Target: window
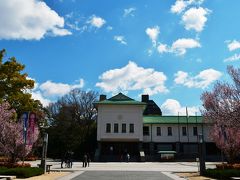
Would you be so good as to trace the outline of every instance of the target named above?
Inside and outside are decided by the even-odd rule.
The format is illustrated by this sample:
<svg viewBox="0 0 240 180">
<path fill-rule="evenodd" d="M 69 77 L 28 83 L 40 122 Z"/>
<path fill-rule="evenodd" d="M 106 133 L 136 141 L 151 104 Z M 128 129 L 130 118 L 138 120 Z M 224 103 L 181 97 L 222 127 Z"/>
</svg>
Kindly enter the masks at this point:
<svg viewBox="0 0 240 180">
<path fill-rule="evenodd" d="M 186 127 L 182 127 L 182 136 L 186 136 L 187 135 L 187 131 Z"/>
<path fill-rule="evenodd" d="M 106 125 L 106 133 L 110 133 L 111 131 L 111 125 L 112 124 L 108 123 Z"/>
<path fill-rule="evenodd" d="M 134 133 L 134 124 L 130 124 L 129 127 L 129 131 L 130 133 Z"/>
<path fill-rule="evenodd" d="M 114 133 L 118 133 L 118 124 L 116 123 L 114 123 Z"/>
<path fill-rule="evenodd" d="M 197 136 L 198 135 L 198 131 L 197 127 L 193 127 L 193 136 Z"/>
<path fill-rule="evenodd" d="M 149 127 L 148 126 L 144 126 L 143 129 L 143 135 L 145 136 L 149 136 Z"/>
<path fill-rule="evenodd" d="M 126 133 L 126 124 L 122 124 L 122 133 Z"/>
<path fill-rule="evenodd" d="M 172 136 L 172 127 L 168 127 L 168 136 Z"/>
<path fill-rule="evenodd" d="M 161 136 L 161 127 L 157 127 L 157 136 Z"/>
</svg>

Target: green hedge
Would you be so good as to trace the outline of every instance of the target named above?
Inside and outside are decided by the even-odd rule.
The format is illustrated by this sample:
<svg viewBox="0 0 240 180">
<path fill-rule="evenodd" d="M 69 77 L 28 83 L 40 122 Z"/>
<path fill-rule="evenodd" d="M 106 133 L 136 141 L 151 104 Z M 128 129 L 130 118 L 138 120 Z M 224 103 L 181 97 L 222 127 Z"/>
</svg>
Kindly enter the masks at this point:
<svg viewBox="0 0 240 180">
<path fill-rule="evenodd" d="M 225 170 L 219 169 L 207 169 L 204 173 L 205 176 L 218 179 L 231 179 L 231 177 L 240 177 L 240 170 L 234 169 L 223 169 Z"/>
<path fill-rule="evenodd" d="M 44 173 L 43 169 L 35 167 L 31 167 L 19 168 L 9 168 L 1 167 L 0 170 L 0 174 L 3 175 L 13 175 L 18 177 L 16 178 L 28 178 L 33 176 L 37 176 L 42 174 Z"/>
</svg>

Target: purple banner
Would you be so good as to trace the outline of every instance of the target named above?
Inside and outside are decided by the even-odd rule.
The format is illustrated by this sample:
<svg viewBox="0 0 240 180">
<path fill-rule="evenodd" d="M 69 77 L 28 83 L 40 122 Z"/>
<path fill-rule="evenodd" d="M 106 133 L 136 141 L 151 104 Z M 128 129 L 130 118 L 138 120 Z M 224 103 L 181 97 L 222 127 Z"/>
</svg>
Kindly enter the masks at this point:
<svg viewBox="0 0 240 180">
<path fill-rule="evenodd" d="M 35 129 L 36 115 L 36 114 L 31 112 L 29 115 L 28 123 L 27 136 L 27 143 L 28 145 L 32 145 L 33 143 L 34 133 Z"/>
<path fill-rule="evenodd" d="M 28 122 L 28 114 L 29 116 L 28 112 L 26 112 L 22 114 L 21 119 L 23 123 L 23 137 L 24 143 L 26 143 L 27 137 Z"/>
</svg>

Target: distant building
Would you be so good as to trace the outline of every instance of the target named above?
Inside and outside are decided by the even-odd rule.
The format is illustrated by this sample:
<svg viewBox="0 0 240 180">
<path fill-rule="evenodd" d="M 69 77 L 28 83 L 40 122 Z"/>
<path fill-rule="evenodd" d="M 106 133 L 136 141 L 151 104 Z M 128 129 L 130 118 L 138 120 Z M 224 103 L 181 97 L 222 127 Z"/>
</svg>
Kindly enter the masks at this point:
<svg viewBox="0 0 240 180">
<path fill-rule="evenodd" d="M 145 160 L 150 161 L 160 160 L 160 156 L 161 152 L 176 152 L 176 158 L 196 158 L 198 151 L 198 134 L 203 134 L 204 140 L 206 144 L 206 152 L 209 157 L 212 155 L 216 155 L 217 149 L 214 143 L 209 138 L 209 131 L 211 124 L 204 122 L 201 116 L 162 116 L 162 111 L 153 100 L 149 100 L 149 95 L 142 95 L 142 101 L 140 102 L 130 98 L 120 92 L 119 94 L 108 99 L 107 99 L 105 95 L 100 95 L 100 99 L 95 104 L 98 110 L 97 127 L 97 133 L 98 149 L 96 155 L 98 160 L 103 161 L 122 161 L 128 152 L 129 153 L 132 161 L 136 161 L 140 160 L 140 154 L 145 155 Z"/>
</svg>

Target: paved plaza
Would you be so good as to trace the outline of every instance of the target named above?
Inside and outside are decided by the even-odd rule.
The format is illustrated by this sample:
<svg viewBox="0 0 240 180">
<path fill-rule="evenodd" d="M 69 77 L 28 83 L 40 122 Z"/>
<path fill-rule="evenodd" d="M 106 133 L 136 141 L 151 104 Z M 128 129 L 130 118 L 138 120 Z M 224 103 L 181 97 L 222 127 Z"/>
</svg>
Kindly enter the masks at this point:
<svg viewBox="0 0 240 180">
<path fill-rule="evenodd" d="M 117 180 L 160 180 L 158 179 L 167 180 L 171 180 L 173 179 L 169 177 L 160 172 L 147 172 L 129 171 L 87 171 L 74 178 L 72 179 L 75 180 L 114 180 L 112 179 Z"/>
<path fill-rule="evenodd" d="M 95 162 L 90 163 L 90 167 L 85 167 L 87 168 L 82 167 L 82 162 L 73 162 L 73 168 L 61 168 L 61 162 L 57 161 L 48 160 L 47 163 L 52 165 L 51 171 L 72 172 L 67 176 L 62 177 L 57 180 L 67 180 L 71 179 L 78 180 L 76 179 L 83 180 L 108 180 L 112 179 L 116 180 L 120 179 L 127 180 L 142 180 L 140 179 L 149 180 L 157 180 L 161 179 L 165 180 L 172 179 L 179 180 L 183 179 L 176 175 L 177 172 L 198 172 L 198 164 L 195 162 L 142 162 L 144 163 L 138 162 L 132 162 L 128 163 L 122 162 L 101 163 Z M 207 168 L 215 168 L 217 163 L 212 162 L 207 162 L 206 165 Z M 30 162 L 33 167 L 40 163 L 40 161 Z"/>
</svg>

